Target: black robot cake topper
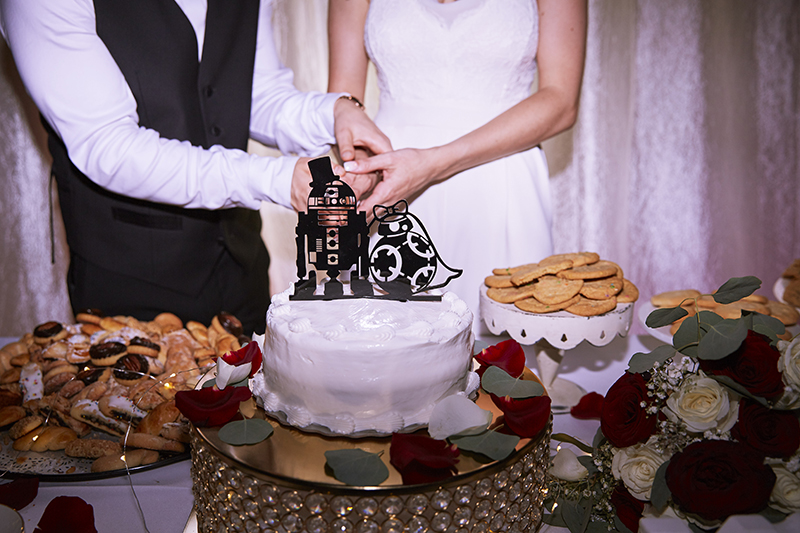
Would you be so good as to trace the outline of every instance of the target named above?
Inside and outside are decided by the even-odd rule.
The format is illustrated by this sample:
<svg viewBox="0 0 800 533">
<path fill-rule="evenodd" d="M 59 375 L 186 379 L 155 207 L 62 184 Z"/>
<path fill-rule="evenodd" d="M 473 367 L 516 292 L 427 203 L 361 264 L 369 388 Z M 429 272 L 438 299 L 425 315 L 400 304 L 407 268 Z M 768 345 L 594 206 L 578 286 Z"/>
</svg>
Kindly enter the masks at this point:
<svg viewBox="0 0 800 533">
<path fill-rule="evenodd" d="M 292 300 L 358 298 L 383 298 L 401 300 L 440 300 L 442 296 L 422 293 L 427 290 L 444 287 L 451 280 L 461 275 L 462 271 L 446 266 L 419 218 L 409 212 L 407 203 L 404 199 L 391 206 L 375 206 L 373 224 L 377 223 L 376 241 L 369 251 L 369 226 L 366 220 L 366 212 L 358 210 L 354 191 L 333 173 L 330 158 L 323 157 L 309 161 L 312 179 L 306 212 L 299 212 L 296 230 L 298 279 Z M 352 294 L 345 294 L 343 285 L 339 278 L 342 273 L 349 273 Z M 327 274 L 321 294 L 317 294 L 317 270 Z M 372 281 L 384 292 L 373 290 Z"/>
</svg>

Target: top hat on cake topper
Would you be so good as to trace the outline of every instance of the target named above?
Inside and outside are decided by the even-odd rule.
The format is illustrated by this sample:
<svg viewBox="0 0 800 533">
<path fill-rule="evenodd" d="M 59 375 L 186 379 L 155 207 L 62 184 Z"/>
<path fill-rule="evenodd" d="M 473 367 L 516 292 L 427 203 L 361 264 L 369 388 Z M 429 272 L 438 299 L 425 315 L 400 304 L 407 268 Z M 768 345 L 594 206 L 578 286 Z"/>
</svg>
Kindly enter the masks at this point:
<svg viewBox="0 0 800 533">
<path fill-rule="evenodd" d="M 369 249 L 369 226 L 366 221 L 366 212 L 357 210 L 357 201 L 352 188 L 333 173 L 330 158 L 326 156 L 309 161 L 312 179 L 306 212 L 299 212 L 296 230 L 298 280 L 291 300 L 358 298 L 381 298 L 401 300 L 441 300 L 441 295 L 420 294 L 427 290 L 444 287 L 451 280 L 461 275 L 462 270 L 451 268 L 444 263 L 420 219 L 408 211 L 408 204 L 404 199 L 391 206 L 375 206 L 373 223 L 378 222 L 377 239 L 371 253 Z M 328 275 L 322 293 L 317 295 L 317 271 L 323 271 Z M 339 275 L 349 271 L 351 294 L 345 294 Z M 368 276 L 386 293 L 375 293 Z"/>
</svg>

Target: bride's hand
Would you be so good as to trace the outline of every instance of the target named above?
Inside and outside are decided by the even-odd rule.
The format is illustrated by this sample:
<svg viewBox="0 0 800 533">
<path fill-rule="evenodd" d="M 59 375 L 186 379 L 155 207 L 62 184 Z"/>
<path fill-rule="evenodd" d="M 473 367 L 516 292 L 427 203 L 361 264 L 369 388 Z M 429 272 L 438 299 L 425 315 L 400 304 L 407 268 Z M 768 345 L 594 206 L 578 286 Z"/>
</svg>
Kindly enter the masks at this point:
<svg viewBox="0 0 800 533">
<path fill-rule="evenodd" d="M 384 178 L 374 187 L 371 195 L 359 204 L 359 210 L 367 210 L 367 216 L 370 221 L 373 215 L 373 206 L 378 205 L 392 205 L 402 199 L 410 200 L 436 180 L 435 164 L 436 160 L 432 150 L 426 150 L 407 148 L 374 156 L 368 159 L 347 162 L 343 165 L 348 173 L 365 174 L 381 171 Z"/>
</svg>

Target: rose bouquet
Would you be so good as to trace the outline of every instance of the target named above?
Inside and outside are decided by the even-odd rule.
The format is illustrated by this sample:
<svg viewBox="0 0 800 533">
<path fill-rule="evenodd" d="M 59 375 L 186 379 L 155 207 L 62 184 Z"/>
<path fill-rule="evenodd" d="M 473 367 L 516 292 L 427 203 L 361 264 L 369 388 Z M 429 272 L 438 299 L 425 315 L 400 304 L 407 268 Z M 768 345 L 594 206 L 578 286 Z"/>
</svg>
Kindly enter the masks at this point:
<svg viewBox="0 0 800 533">
<path fill-rule="evenodd" d="M 637 531 L 644 512 L 656 516 L 677 516 L 686 520 L 694 531 L 714 531 L 731 515 L 759 513 L 776 523 L 800 508 L 800 424 L 797 410 L 800 405 L 800 337 L 787 342 L 784 325 L 774 318 L 746 311 L 737 319 L 724 319 L 708 310 L 686 317 L 673 337 L 673 344 L 632 356 L 627 372 L 612 385 L 604 398 L 596 393 L 587 394 L 572 411 L 577 418 L 600 418 L 600 427 L 591 447 L 566 435 L 554 435 L 552 439 L 570 442 L 588 454 L 580 457 L 567 448 L 559 450 L 553 459 L 545 522 L 568 527 L 573 533 L 587 531 Z M 729 303 L 744 298 L 761 286 L 757 277 L 732 278 L 711 296 L 719 303 Z M 690 301 L 674 308 L 655 310 L 646 320 L 648 327 L 661 327 L 689 315 L 684 307 L 698 304 Z"/>
</svg>

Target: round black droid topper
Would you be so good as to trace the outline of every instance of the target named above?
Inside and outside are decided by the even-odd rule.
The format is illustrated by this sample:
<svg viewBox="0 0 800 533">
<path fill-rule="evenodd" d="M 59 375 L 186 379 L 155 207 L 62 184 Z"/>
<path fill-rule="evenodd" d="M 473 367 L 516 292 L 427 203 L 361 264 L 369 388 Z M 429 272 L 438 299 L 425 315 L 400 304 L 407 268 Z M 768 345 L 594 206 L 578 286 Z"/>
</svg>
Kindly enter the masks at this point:
<svg viewBox="0 0 800 533">
<path fill-rule="evenodd" d="M 375 243 L 370 254 L 370 273 L 375 282 L 386 291 L 393 295 L 412 294 L 444 286 L 453 278 L 460 276 L 462 271 L 448 267 L 441 258 L 423 225 L 417 217 L 408 211 L 408 204 L 404 199 L 391 206 L 376 205 L 373 210 L 375 220 L 379 224 L 377 229 L 378 239 Z M 445 280 L 433 285 L 440 267 L 447 275 Z"/>
</svg>

